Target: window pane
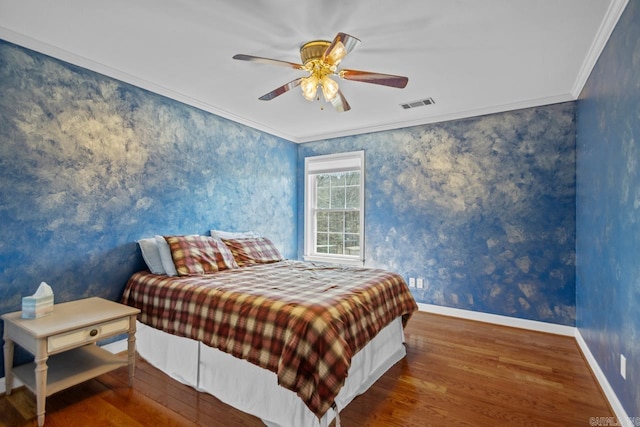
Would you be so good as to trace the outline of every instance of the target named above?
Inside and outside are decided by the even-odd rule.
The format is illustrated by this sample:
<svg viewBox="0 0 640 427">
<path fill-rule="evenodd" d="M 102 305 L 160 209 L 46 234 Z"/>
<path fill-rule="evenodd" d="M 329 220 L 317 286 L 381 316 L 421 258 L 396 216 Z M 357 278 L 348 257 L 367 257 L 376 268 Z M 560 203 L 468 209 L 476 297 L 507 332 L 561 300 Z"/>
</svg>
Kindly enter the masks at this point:
<svg viewBox="0 0 640 427">
<path fill-rule="evenodd" d="M 329 253 L 334 254 L 343 254 L 343 236 L 340 232 L 340 234 L 336 233 L 330 233 L 329 238 L 330 243 L 329 248 Z"/>
<path fill-rule="evenodd" d="M 317 217 L 316 230 L 319 232 L 328 231 L 329 227 L 329 213 L 325 212 L 319 212 L 317 213 Z"/>
<path fill-rule="evenodd" d="M 346 174 L 345 180 L 345 184 L 349 186 L 359 186 L 360 184 L 360 172 L 358 171 L 353 171 L 355 172 L 350 172 Z"/>
<path fill-rule="evenodd" d="M 345 206 L 345 194 L 346 192 L 345 187 L 331 187 L 331 208 L 336 209 L 343 209 Z"/>
<path fill-rule="evenodd" d="M 345 208 L 359 208 L 360 200 L 360 191 L 359 187 L 346 187 L 346 199 Z"/>
<path fill-rule="evenodd" d="M 330 196 L 331 192 L 330 191 L 330 187 L 321 187 L 317 188 L 317 199 L 316 206 L 319 208 L 329 208 L 331 207 L 330 202 Z"/>
<path fill-rule="evenodd" d="M 357 246 L 359 243 L 359 239 L 358 234 L 345 234 L 345 245 L 350 246 Z"/>
<path fill-rule="evenodd" d="M 359 236 L 356 234 L 345 234 L 345 255 L 359 255 L 360 253 L 359 240 Z"/>
<path fill-rule="evenodd" d="M 329 226 L 328 230 L 333 233 L 338 233 L 342 234 L 344 231 L 344 212 L 331 212 L 329 215 Z"/>
<path fill-rule="evenodd" d="M 318 188 L 323 187 L 327 187 L 327 189 L 330 185 L 330 175 L 326 174 L 322 174 L 320 175 L 316 175 L 316 185 Z"/>
<path fill-rule="evenodd" d="M 350 233 L 359 233 L 359 212 L 346 212 L 345 215 L 345 232 Z"/>
<path fill-rule="evenodd" d="M 317 236 L 317 245 L 320 246 L 327 246 L 329 243 L 329 234 L 327 233 L 318 233 Z"/>
<path fill-rule="evenodd" d="M 319 244 L 316 248 L 316 253 L 328 253 L 328 246 L 319 246 Z"/>
<path fill-rule="evenodd" d="M 335 173 L 330 175 L 331 177 L 331 186 L 334 187 L 343 187 L 345 184 L 346 173 Z"/>
</svg>

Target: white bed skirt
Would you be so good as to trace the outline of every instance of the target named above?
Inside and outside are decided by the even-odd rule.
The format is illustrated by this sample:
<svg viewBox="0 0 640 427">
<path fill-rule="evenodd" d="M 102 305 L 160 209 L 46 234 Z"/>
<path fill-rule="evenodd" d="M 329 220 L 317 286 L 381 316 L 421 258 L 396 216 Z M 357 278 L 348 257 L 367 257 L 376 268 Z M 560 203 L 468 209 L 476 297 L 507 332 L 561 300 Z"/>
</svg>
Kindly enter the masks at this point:
<svg viewBox="0 0 640 427">
<path fill-rule="evenodd" d="M 137 322 L 136 348 L 141 357 L 173 378 L 198 390 L 209 393 L 229 405 L 260 418 L 268 427 L 327 427 L 337 415 L 332 408 L 319 420 L 295 393 L 278 385 L 276 374 L 272 372 L 191 339 L 172 335 Z M 346 382 L 335 401 L 340 411 L 357 396 L 363 393 L 386 371 L 406 355 L 401 318 L 397 318 L 380 332 L 373 340 L 353 357 Z M 222 426 L 225 420 L 220 420 Z"/>
</svg>

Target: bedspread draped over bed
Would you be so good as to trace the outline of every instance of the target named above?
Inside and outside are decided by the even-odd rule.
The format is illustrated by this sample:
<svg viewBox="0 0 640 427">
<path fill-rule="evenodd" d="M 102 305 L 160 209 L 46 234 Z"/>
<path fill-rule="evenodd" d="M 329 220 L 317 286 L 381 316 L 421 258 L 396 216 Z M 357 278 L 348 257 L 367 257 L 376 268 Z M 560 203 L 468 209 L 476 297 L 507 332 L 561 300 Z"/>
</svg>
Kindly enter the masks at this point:
<svg viewBox="0 0 640 427">
<path fill-rule="evenodd" d="M 139 320 L 143 323 L 172 334 L 192 338 L 276 373 L 280 385 L 297 393 L 311 411 L 320 418 L 330 407 L 344 382 L 353 356 L 386 325 L 399 315 L 406 322 L 417 306 L 402 277 L 394 273 L 378 269 L 332 266 L 299 261 L 283 261 L 221 271 L 213 274 L 185 277 L 171 277 L 143 272 L 135 273 L 128 282 L 123 295 L 123 303 L 141 309 Z"/>
</svg>

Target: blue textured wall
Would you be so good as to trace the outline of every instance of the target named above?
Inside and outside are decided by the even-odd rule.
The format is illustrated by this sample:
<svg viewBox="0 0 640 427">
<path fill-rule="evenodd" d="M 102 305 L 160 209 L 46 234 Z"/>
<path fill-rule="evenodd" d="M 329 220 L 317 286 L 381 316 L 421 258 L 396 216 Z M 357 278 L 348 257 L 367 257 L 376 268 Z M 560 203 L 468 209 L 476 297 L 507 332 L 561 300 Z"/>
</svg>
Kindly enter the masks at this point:
<svg viewBox="0 0 640 427">
<path fill-rule="evenodd" d="M 286 257 L 296 257 L 296 145 L 100 75 L 0 41 L 0 243 L 0 313 L 20 310 L 22 297 L 33 293 L 42 280 L 53 286 L 56 303 L 91 296 L 118 299 L 128 277 L 144 265 L 135 240 L 156 234 L 207 233 L 210 228 L 234 230 L 255 230 L 271 237 Z"/>
<path fill-rule="evenodd" d="M 424 278 L 425 289 L 412 291 L 419 302 L 573 326 L 575 320 L 575 103 L 555 105 L 444 123 L 303 144 L 298 155 L 298 198 L 302 201 L 304 157 L 343 151 L 365 150 L 366 172 L 366 223 L 365 248 L 366 265 L 390 268 L 408 277 Z M 300 202 L 298 216 L 298 237 L 299 253 L 303 253 L 303 207 Z"/>
<path fill-rule="evenodd" d="M 640 157 L 640 2 L 630 1 L 588 81 L 577 105 L 577 315 L 577 326 L 629 416 L 640 417 Z M 627 357 L 627 380 L 620 376 L 620 353 Z"/>
</svg>

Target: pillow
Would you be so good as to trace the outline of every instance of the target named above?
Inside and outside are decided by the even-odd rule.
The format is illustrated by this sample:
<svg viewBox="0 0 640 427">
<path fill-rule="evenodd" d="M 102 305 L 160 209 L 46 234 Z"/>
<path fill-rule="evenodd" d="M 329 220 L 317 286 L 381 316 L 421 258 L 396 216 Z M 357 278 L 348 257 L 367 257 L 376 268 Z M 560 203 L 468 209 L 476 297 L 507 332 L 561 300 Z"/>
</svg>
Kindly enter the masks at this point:
<svg viewBox="0 0 640 427">
<path fill-rule="evenodd" d="M 166 274 L 162 261 L 156 240 L 155 238 L 145 238 L 137 241 L 142 253 L 143 258 L 145 262 L 151 273 L 156 274 Z"/>
<path fill-rule="evenodd" d="M 229 249 L 218 239 L 206 236 L 191 235 L 189 236 L 167 236 L 165 239 L 169 246 L 174 265 L 179 276 L 201 275 L 238 267 Z"/>
<path fill-rule="evenodd" d="M 260 237 L 255 233 L 250 231 L 246 232 L 230 232 L 218 230 L 210 230 L 210 236 L 215 237 L 222 239 L 230 239 L 247 238 Z"/>
<path fill-rule="evenodd" d="M 219 255 L 222 259 L 223 263 L 223 267 L 219 270 L 230 269 L 234 269 L 239 267 L 236 262 L 234 257 L 231 251 L 221 239 L 211 237 L 207 239 L 211 239 L 215 241 Z M 218 263 L 220 268 L 221 263 Z"/>
<path fill-rule="evenodd" d="M 284 260 L 279 251 L 271 241 L 265 237 L 254 237 L 250 238 L 230 239 L 221 239 L 228 247 L 233 255 L 238 266 L 241 267 L 250 265 L 275 262 Z"/>
<path fill-rule="evenodd" d="M 156 242 L 159 252 L 162 264 L 164 268 L 165 272 L 168 276 L 176 276 L 177 272 L 172 258 L 170 249 L 168 244 L 164 237 L 156 234 L 155 238 Z"/>
</svg>

